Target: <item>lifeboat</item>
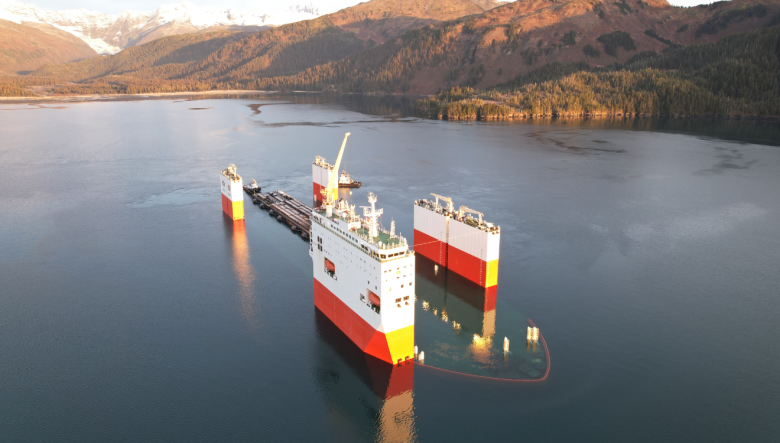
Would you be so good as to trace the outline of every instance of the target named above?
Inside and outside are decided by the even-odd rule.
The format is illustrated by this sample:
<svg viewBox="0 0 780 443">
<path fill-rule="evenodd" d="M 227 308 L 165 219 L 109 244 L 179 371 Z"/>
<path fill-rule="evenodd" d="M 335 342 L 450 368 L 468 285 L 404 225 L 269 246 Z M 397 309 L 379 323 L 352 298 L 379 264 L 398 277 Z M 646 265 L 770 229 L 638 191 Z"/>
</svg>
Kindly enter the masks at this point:
<svg viewBox="0 0 780 443">
<path fill-rule="evenodd" d="M 330 273 L 335 273 L 335 264 L 329 260 L 327 259 L 325 259 L 325 265 L 328 271 L 332 272 Z"/>
<path fill-rule="evenodd" d="M 369 299 L 374 306 L 379 306 L 381 305 L 381 301 L 379 297 L 376 294 L 369 290 Z"/>
</svg>

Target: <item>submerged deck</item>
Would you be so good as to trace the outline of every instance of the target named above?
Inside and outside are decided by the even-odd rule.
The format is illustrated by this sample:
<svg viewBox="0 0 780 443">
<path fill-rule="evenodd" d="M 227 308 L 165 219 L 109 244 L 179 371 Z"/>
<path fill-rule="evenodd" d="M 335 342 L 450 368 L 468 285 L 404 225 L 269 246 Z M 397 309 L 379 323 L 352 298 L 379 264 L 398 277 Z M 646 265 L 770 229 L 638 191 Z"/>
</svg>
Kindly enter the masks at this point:
<svg viewBox="0 0 780 443">
<path fill-rule="evenodd" d="M 267 209 L 287 223 L 292 227 L 300 231 L 307 239 L 311 231 L 311 218 L 312 208 L 295 199 L 282 191 L 277 190 L 269 193 L 257 193 L 252 197 L 253 203 L 260 205 L 261 209 Z"/>
<path fill-rule="evenodd" d="M 530 319 L 510 303 L 506 303 L 498 293 L 498 287 L 484 288 L 444 267 L 437 267 L 434 262 L 417 254 L 416 259 L 416 284 L 415 343 L 425 355 L 423 365 L 429 367 L 467 375 L 518 382 L 541 382 L 547 378 L 550 370 L 550 357 L 544 337 L 540 332 L 539 342 L 528 342 L 527 337 L 527 328 L 536 326 Z M 504 337 L 510 341 L 507 353 L 503 351 Z"/>
</svg>

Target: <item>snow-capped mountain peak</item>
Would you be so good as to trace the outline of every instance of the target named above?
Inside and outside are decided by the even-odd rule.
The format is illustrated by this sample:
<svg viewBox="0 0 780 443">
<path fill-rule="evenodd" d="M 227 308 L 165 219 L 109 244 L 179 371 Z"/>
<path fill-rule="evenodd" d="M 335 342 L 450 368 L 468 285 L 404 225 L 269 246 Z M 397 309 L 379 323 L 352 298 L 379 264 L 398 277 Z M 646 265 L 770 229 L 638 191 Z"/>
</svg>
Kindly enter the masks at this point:
<svg viewBox="0 0 780 443">
<path fill-rule="evenodd" d="M 118 14 L 104 14 L 83 9 L 76 9 L 55 11 L 47 10 L 14 0 L 0 0 L 0 19 L 11 21 L 20 24 L 27 22 L 47 24 L 72 34 L 84 41 L 97 52 L 101 54 L 115 53 L 126 47 L 146 42 L 165 35 L 195 32 L 215 26 L 232 26 L 253 29 L 264 26 L 276 26 L 297 21 L 310 19 L 335 11 L 335 7 L 330 7 L 327 11 L 313 4 L 293 4 L 280 2 L 263 12 L 255 11 L 242 11 L 231 8 L 208 6 L 199 6 L 189 2 L 162 5 L 153 12 L 125 11 Z M 344 8 L 358 2 L 345 0 Z"/>
<path fill-rule="evenodd" d="M 221 25 L 258 26 L 265 25 L 268 18 L 268 14 L 253 14 L 240 12 L 229 8 L 226 9 L 222 8 L 203 6 L 198 6 L 190 2 L 184 2 L 177 4 L 169 4 L 163 5 L 153 12 L 149 20 L 159 24 L 172 23 L 187 23 L 197 27 L 207 27 Z"/>
</svg>

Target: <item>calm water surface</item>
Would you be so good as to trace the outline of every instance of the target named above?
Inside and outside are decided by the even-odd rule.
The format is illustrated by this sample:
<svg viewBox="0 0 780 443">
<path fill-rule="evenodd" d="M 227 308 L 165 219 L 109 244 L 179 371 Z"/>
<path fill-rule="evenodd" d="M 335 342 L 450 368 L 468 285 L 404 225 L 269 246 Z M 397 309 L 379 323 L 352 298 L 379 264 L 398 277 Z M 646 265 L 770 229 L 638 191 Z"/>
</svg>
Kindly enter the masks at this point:
<svg viewBox="0 0 780 443">
<path fill-rule="evenodd" d="M 487 441 L 778 441 L 780 437 L 780 299 L 780 147 L 776 124 L 720 121 L 544 122 L 513 124 L 452 123 L 417 119 L 408 115 L 409 101 L 351 97 L 268 96 L 233 100 L 171 100 L 31 105 L 0 104 L 0 441 Z M 217 172 L 233 162 L 244 177 L 308 202 L 312 159 L 318 154 L 333 159 L 345 131 L 352 132 L 344 165 L 364 186 L 352 196 L 361 205 L 370 190 L 403 235 L 412 237 L 412 201 L 435 192 L 480 211 L 502 227 L 496 330 L 532 318 L 545 336 L 551 357 L 550 376 L 541 383 L 509 383 L 479 379 L 415 366 L 413 391 L 385 400 L 376 372 L 314 308 L 308 244 L 251 204 L 242 230 L 222 217 Z M 425 332 L 454 338 L 452 329 Z"/>
</svg>

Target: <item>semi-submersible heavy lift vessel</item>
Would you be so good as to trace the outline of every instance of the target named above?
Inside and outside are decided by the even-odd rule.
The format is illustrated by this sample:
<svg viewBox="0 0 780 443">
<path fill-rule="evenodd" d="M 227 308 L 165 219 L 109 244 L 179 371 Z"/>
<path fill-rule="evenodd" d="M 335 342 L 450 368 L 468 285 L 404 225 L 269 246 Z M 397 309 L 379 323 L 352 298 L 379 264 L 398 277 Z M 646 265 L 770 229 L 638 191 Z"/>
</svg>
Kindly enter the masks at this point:
<svg viewBox="0 0 780 443">
<path fill-rule="evenodd" d="M 313 195 L 322 205 L 313 210 L 309 252 L 312 258 L 315 306 L 323 313 L 364 352 L 389 363 L 397 364 L 414 358 L 415 280 L 415 258 L 405 238 L 394 233 L 394 225 L 389 231 L 379 228 L 377 219 L 384 211 L 376 208 L 377 196 L 370 192 L 368 196 L 369 206 L 362 207 L 364 216 L 358 216 L 354 206 L 338 198 L 337 174 L 349 133 L 346 133 L 336 163 L 331 167 L 318 156 L 313 165 Z M 327 185 L 322 185 L 327 178 Z"/>
</svg>

